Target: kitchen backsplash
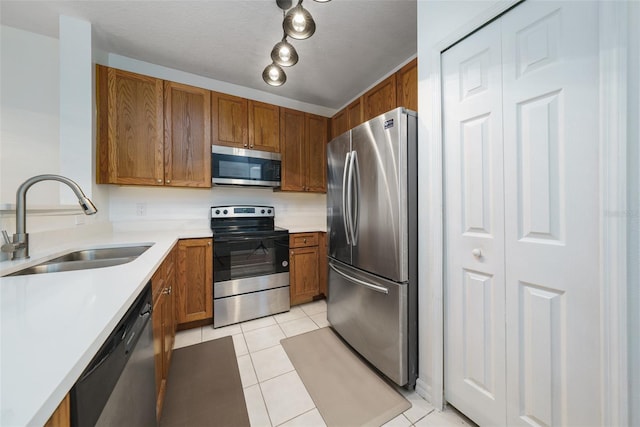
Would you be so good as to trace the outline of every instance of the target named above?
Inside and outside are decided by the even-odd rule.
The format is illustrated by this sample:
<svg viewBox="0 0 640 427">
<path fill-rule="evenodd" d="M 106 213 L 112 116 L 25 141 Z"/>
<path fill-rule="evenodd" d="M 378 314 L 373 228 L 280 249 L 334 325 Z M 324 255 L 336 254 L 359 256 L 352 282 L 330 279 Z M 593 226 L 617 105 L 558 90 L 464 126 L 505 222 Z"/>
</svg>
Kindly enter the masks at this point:
<svg viewBox="0 0 640 427">
<path fill-rule="evenodd" d="M 216 205 L 253 204 L 275 206 L 275 221 L 276 225 L 296 231 L 303 230 L 315 230 L 322 231 L 326 229 L 326 194 L 292 193 L 278 192 L 267 188 L 219 186 L 209 189 L 165 188 L 111 186 L 109 191 L 110 207 L 110 220 L 116 229 L 128 228 L 132 226 L 150 229 L 167 224 L 182 228 L 192 228 L 209 227 L 209 207 Z"/>
</svg>

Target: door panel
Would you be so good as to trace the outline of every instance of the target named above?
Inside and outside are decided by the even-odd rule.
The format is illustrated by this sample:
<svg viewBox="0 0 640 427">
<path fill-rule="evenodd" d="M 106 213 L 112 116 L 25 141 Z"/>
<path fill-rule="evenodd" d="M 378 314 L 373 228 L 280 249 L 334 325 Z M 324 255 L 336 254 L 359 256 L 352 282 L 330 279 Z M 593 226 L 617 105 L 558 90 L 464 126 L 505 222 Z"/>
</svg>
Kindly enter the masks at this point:
<svg viewBox="0 0 640 427">
<path fill-rule="evenodd" d="M 407 295 L 408 285 L 395 283 L 350 267 L 344 264 L 329 260 L 329 293 L 327 307 L 328 320 L 333 328 L 355 349 L 382 372 L 399 385 L 403 385 L 408 381 L 407 348 Z"/>
<path fill-rule="evenodd" d="M 502 189 L 503 175 L 502 154 L 503 150 L 502 131 L 500 26 L 491 24 L 442 54 L 445 181 L 445 277 L 446 319 L 445 342 L 445 395 L 447 400 L 475 421 L 482 425 L 505 425 L 505 406 L 504 255 L 504 239 L 503 230 L 504 214 Z"/>
<path fill-rule="evenodd" d="M 358 175 L 357 194 L 353 201 L 357 204 L 357 213 L 353 215 L 356 226 L 356 236 L 352 251 L 353 266 L 398 282 L 408 281 L 407 224 L 407 118 L 399 108 L 361 125 L 352 130 L 352 150 L 357 156 Z"/>
<path fill-rule="evenodd" d="M 505 59 L 503 69 L 505 158 L 505 207 L 506 283 L 507 318 L 508 425 L 597 425 L 601 423 L 600 389 L 601 343 L 598 332 L 600 315 L 599 297 L 598 132 L 598 101 L 599 79 L 597 2 L 526 2 L 504 17 L 502 47 Z"/>
<path fill-rule="evenodd" d="M 351 131 L 341 135 L 330 142 L 327 147 L 327 232 L 330 234 L 328 251 L 330 256 L 348 264 L 351 264 L 351 246 L 347 242 L 347 235 L 345 227 L 346 216 L 345 207 L 343 204 L 343 193 L 345 190 L 343 183 L 345 168 L 346 166 L 345 161 L 347 154 L 351 149 Z"/>
</svg>

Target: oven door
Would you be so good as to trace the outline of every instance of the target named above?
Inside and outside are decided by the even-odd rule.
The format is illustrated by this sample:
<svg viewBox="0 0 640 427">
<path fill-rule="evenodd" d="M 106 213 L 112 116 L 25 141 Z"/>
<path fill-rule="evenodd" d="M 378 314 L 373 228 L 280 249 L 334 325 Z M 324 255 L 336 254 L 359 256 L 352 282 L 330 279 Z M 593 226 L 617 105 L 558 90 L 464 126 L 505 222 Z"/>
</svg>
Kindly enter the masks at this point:
<svg viewBox="0 0 640 427">
<path fill-rule="evenodd" d="M 265 276 L 289 272 L 289 240 L 288 233 L 280 233 L 229 235 L 214 236 L 214 283 L 253 277 Z"/>
</svg>

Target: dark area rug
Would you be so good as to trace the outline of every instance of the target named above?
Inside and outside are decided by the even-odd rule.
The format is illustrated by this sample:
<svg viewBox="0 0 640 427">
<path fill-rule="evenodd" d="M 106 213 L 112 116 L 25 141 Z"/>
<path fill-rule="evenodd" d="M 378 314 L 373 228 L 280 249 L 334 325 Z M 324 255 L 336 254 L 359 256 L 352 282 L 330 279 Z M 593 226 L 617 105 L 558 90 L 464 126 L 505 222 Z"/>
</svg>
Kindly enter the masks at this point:
<svg viewBox="0 0 640 427">
<path fill-rule="evenodd" d="M 211 341 L 178 349 L 173 352 L 171 365 L 167 383 L 167 388 L 160 425 L 164 427 L 183 426 L 221 426 L 250 426 L 242 385 L 232 338 L 225 337 Z"/>
</svg>

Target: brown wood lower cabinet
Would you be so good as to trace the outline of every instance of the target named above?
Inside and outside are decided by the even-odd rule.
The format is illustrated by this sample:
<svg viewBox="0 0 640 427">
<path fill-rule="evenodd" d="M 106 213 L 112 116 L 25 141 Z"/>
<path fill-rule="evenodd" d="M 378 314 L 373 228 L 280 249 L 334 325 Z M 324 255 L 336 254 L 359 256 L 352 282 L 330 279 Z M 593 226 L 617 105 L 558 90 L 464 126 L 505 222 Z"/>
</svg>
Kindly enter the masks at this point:
<svg viewBox="0 0 640 427">
<path fill-rule="evenodd" d="M 178 242 L 178 274 L 176 300 L 176 312 L 178 325 L 182 325 L 200 321 L 207 321 L 213 318 L 213 247 L 211 238 L 201 238 L 197 239 L 183 239 Z"/>
<path fill-rule="evenodd" d="M 290 235 L 290 304 L 295 305 L 309 302 L 326 293 L 326 273 L 323 268 L 326 270 L 326 251 L 324 242 L 325 238 L 324 233 L 316 233 L 294 233 Z"/>
<path fill-rule="evenodd" d="M 176 249 L 175 246 L 152 277 L 153 308 L 152 317 L 152 322 L 155 362 L 156 394 L 156 414 L 158 421 L 160 418 L 164 399 L 176 328 L 175 309 L 175 267 Z"/>
</svg>

